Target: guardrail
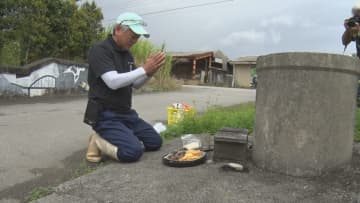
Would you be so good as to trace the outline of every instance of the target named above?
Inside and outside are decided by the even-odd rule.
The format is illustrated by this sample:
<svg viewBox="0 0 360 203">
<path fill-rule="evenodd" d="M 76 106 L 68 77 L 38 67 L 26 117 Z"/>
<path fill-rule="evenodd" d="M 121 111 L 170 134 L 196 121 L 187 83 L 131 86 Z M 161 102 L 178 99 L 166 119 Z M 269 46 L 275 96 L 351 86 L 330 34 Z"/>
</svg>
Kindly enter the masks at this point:
<svg viewBox="0 0 360 203">
<path fill-rule="evenodd" d="M 45 75 L 41 77 L 40 77 L 30 84 L 28 87 L 13 83 L 11 83 L 11 84 L 21 88 L 23 89 L 27 89 L 27 93 L 30 98 L 31 89 L 54 89 L 56 84 L 56 77 L 52 75 Z"/>
</svg>

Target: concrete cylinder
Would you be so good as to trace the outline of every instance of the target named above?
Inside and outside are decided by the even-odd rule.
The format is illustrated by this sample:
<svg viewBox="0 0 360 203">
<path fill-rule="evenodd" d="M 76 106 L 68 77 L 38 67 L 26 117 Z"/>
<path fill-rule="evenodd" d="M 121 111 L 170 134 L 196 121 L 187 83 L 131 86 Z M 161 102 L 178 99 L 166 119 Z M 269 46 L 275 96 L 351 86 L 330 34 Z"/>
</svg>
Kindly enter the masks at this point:
<svg viewBox="0 0 360 203">
<path fill-rule="evenodd" d="M 280 53 L 260 57 L 257 62 L 258 85 L 256 96 L 256 110 L 253 159 L 257 166 L 272 171 L 294 176 L 310 177 L 320 175 L 324 172 L 346 165 L 351 161 L 356 111 L 356 96 L 360 64 L 359 60 L 353 57 L 333 54 L 309 53 Z"/>
</svg>

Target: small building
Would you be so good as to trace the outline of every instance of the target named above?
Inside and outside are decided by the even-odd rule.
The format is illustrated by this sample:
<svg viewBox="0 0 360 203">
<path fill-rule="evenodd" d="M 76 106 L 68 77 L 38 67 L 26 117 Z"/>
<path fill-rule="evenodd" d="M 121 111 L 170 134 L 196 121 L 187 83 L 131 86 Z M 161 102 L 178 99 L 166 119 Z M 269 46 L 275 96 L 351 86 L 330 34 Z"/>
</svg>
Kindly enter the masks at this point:
<svg viewBox="0 0 360 203">
<path fill-rule="evenodd" d="M 231 87 L 232 81 L 232 66 L 229 62 L 228 57 L 224 53 L 219 50 L 215 51 L 191 52 L 172 52 L 168 53 L 173 57 L 173 65 L 171 73 L 175 78 L 179 79 L 184 80 L 185 84 L 205 84 L 209 85 Z"/>
<path fill-rule="evenodd" d="M 60 92 L 87 91 L 88 87 L 87 79 L 88 71 L 88 65 L 62 59 L 52 58 L 45 58 L 20 67 L 0 67 L 0 96 L 39 96 L 51 92 Z"/>
<path fill-rule="evenodd" d="M 237 59 L 233 60 L 229 61 L 231 62 L 229 63 L 233 65 L 233 76 L 232 87 L 243 88 L 251 88 L 252 72 L 256 67 L 257 56 L 249 56 L 245 57 L 241 57 Z"/>
<path fill-rule="evenodd" d="M 211 51 L 205 51 L 201 52 L 169 52 L 173 59 L 173 66 L 171 71 L 171 75 L 178 79 L 181 79 L 185 81 L 196 81 L 200 83 L 200 81 L 205 82 L 207 79 L 207 74 L 206 74 L 209 70 L 214 59 L 214 53 Z"/>
</svg>

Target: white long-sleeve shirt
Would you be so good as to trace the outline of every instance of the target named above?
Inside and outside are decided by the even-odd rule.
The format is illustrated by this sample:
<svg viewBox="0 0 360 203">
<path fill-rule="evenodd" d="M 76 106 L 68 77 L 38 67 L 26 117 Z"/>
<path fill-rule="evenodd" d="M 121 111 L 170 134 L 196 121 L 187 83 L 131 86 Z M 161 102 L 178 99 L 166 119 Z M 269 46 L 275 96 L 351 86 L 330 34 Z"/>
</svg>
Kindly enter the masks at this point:
<svg viewBox="0 0 360 203">
<path fill-rule="evenodd" d="M 114 90 L 131 85 L 135 88 L 137 89 L 144 85 L 150 78 L 146 73 L 143 67 L 140 67 L 132 71 L 125 73 L 119 73 L 116 71 L 109 71 L 101 75 L 101 78 L 110 89 Z"/>
</svg>

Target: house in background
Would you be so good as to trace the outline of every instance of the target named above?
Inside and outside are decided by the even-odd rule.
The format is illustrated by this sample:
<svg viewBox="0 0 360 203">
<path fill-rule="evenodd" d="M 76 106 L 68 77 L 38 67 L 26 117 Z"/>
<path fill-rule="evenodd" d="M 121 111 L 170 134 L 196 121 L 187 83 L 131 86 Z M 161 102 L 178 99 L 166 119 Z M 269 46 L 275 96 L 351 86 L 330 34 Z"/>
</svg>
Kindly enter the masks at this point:
<svg viewBox="0 0 360 203">
<path fill-rule="evenodd" d="M 184 52 L 168 52 L 173 58 L 173 64 L 171 72 L 172 76 L 178 79 L 183 80 L 185 84 L 192 84 L 196 85 L 201 84 L 213 86 L 231 87 L 240 88 L 250 88 L 254 71 L 256 70 L 256 63 L 258 56 L 253 56 L 241 57 L 231 61 L 224 53 L 219 50 L 215 51 Z"/>
<path fill-rule="evenodd" d="M 231 87 L 232 77 L 232 66 L 229 62 L 228 57 L 224 53 L 219 50 L 215 51 L 191 52 L 172 52 L 168 53 L 173 57 L 173 67 L 171 73 L 175 78 L 179 79 L 184 80 L 185 84 L 205 84 L 219 86 L 224 86 Z"/>
<path fill-rule="evenodd" d="M 175 78 L 185 80 L 185 84 L 188 81 L 198 82 L 198 83 L 207 81 L 207 74 L 214 60 L 214 53 L 211 51 L 206 51 L 202 52 L 168 52 L 173 58 L 173 65 L 171 73 Z"/>
<path fill-rule="evenodd" d="M 241 57 L 237 59 L 233 60 L 229 61 L 231 62 L 229 63 L 233 65 L 233 76 L 232 87 L 241 88 L 251 88 L 252 72 L 256 67 L 256 63 L 258 56 L 248 56 L 246 57 Z"/>
</svg>

